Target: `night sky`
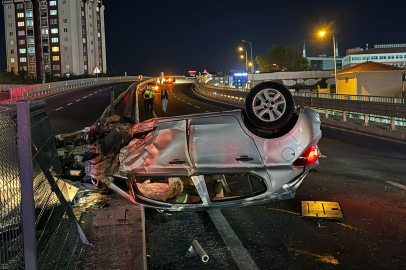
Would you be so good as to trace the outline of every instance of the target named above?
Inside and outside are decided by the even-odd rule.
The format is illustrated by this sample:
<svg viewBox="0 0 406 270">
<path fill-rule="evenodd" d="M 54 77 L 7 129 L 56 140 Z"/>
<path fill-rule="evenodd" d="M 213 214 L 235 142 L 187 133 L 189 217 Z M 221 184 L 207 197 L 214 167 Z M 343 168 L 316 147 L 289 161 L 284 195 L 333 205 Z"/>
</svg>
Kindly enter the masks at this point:
<svg viewBox="0 0 406 270">
<path fill-rule="evenodd" d="M 357 47 L 365 48 L 367 42 L 371 49 L 374 44 L 397 43 L 406 43 L 405 28 L 405 1 L 316 1 L 275 1 L 271 0 L 229 1 L 146 1 L 124 0 L 104 0 L 105 14 L 107 58 L 107 68 L 123 74 L 126 70 L 129 75 L 142 75 L 159 76 L 161 70 L 167 74 L 186 75 L 189 69 L 215 71 L 244 70 L 245 60 L 239 60 L 238 46 L 245 45 L 249 50 L 249 44 L 240 42 L 244 39 L 253 42 L 253 56 L 267 53 L 267 49 L 274 43 L 285 45 L 293 42 L 301 52 L 305 40 L 306 41 L 307 57 L 333 53 L 332 39 L 315 40 L 313 33 L 323 25 L 330 25 L 338 41 L 339 55 L 345 55 L 345 49 Z M 0 70 L 4 71 L 6 67 L 5 40 L 0 41 Z M 4 25 L 0 29 L 0 35 L 4 36 Z M 4 23 L 4 11 L 0 15 Z"/>
</svg>

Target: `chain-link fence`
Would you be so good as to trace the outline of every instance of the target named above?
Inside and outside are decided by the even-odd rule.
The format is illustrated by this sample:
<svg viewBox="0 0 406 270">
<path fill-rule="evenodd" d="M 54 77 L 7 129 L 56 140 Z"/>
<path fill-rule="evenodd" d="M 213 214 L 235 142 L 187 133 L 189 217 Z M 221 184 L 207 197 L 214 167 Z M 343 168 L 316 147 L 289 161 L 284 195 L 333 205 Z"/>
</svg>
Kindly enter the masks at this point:
<svg viewBox="0 0 406 270">
<path fill-rule="evenodd" d="M 35 218 L 35 231 L 36 247 L 23 245 L 22 236 L 27 228 L 22 227 L 21 194 L 21 183 L 19 169 L 19 155 L 17 141 L 17 113 L 15 103 L 4 104 L 0 105 L 0 194 L 1 250 L 0 261 L 1 269 L 24 269 L 24 255 L 28 252 L 37 254 L 37 268 L 30 269 L 75 269 L 82 249 L 82 243 L 77 222 L 70 207 L 70 203 L 76 194 L 77 188 L 65 182 L 57 176 L 61 174 L 61 169 L 48 116 L 44 111 L 44 101 L 30 103 L 30 120 L 31 124 L 33 195 Z"/>
</svg>

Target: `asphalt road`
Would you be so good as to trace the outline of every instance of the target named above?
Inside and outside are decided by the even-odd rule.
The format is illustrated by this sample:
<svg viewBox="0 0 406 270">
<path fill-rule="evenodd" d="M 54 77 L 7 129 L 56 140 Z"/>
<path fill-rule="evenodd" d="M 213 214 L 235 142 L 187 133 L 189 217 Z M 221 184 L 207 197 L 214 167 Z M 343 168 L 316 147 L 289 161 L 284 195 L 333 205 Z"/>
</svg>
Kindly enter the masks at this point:
<svg viewBox="0 0 406 270">
<path fill-rule="evenodd" d="M 249 207 L 221 209 L 220 214 L 225 219 L 220 221 L 213 212 L 181 212 L 159 213 L 154 210 L 146 209 L 146 228 L 148 269 L 395 269 L 404 269 L 406 264 L 406 145 L 323 127 L 323 137 L 318 144 L 323 156 L 316 171 L 308 176 L 299 188 L 295 199 Z M 158 117 L 225 110 L 232 108 L 214 103 L 209 104 L 191 94 L 190 85 L 174 85 L 170 92 L 167 115 L 162 112 L 159 93 L 155 101 L 154 110 Z M 346 219 L 339 221 L 306 219 L 300 216 L 300 201 L 331 201 L 340 203 Z M 185 254 L 193 239 L 197 239 L 210 257 L 209 263 L 203 263 L 197 258 L 186 258 Z M 144 114 L 142 101 L 140 102 L 141 120 L 151 117 Z"/>
<path fill-rule="evenodd" d="M 45 98 L 46 105 L 45 110 L 49 115 L 51 124 L 52 126 L 53 134 L 62 134 L 76 131 L 92 125 L 101 116 L 105 109 L 109 106 L 110 102 L 111 91 L 114 91 L 115 99 L 133 83 L 129 82 L 125 82 L 123 83 L 119 83 L 86 87 L 81 89 Z"/>
</svg>

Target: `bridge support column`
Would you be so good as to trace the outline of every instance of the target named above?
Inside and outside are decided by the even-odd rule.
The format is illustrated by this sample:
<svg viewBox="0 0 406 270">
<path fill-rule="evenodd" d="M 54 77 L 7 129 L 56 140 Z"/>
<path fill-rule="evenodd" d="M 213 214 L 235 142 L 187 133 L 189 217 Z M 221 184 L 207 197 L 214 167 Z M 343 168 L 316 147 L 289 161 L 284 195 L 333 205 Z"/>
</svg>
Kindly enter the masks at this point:
<svg viewBox="0 0 406 270">
<path fill-rule="evenodd" d="M 325 109 L 324 116 L 325 119 L 328 119 L 329 118 L 328 113 L 328 109 Z"/>
<path fill-rule="evenodd" d="M 390 128 L 388 129 L 392 131 L 396 130 L 395 121 L 395 117 L 391 117 Z"/>
<path fill-rule="evenodd" d="M 346 111 L 343 111 L 342 118 L 342 122 L 349 122 L 347 120 Z"/>
<path fill-rule="evenodd" d="M 365 114 L 364 117 L 364 121 L 363 126 L 369 126 L 369 114 Z"/>
</svg>

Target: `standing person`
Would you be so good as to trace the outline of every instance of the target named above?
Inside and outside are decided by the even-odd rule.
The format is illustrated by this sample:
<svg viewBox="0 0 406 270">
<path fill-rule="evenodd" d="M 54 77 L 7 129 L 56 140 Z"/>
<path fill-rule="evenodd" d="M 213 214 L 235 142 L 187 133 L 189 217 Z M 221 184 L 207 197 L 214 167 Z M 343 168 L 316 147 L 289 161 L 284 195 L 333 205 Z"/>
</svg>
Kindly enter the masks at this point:
<svg viewBox="0 0 406 270">
<path fill-rule="evenodd" d="M 144 94 L 145 98 L 147 101 L 147 113 L 152 113 L 153 111 L 153 102 L 155 95 L 155 93 L 153 89 L 148 88 L 145 92 Z"/>
<path fill-rule="evenodd" d="M 148 106 L 147 108 L 148 104 L 147 99 L 145 95 L 146 90 L 148 90 L 148 85 L 146 85 L 146 86 L 142 92 L 142 96 L 144 103 L 144 109 L 147 114 L 148 112 Z"/>
<path fill-rule="evenodd" d="M 161 92 L 161 99 L 164 113 L 167 113 L 168 95 L 168 91 L 167 91 L 165 86 L 163 86 L 163 90 Z"/>
</svg>

